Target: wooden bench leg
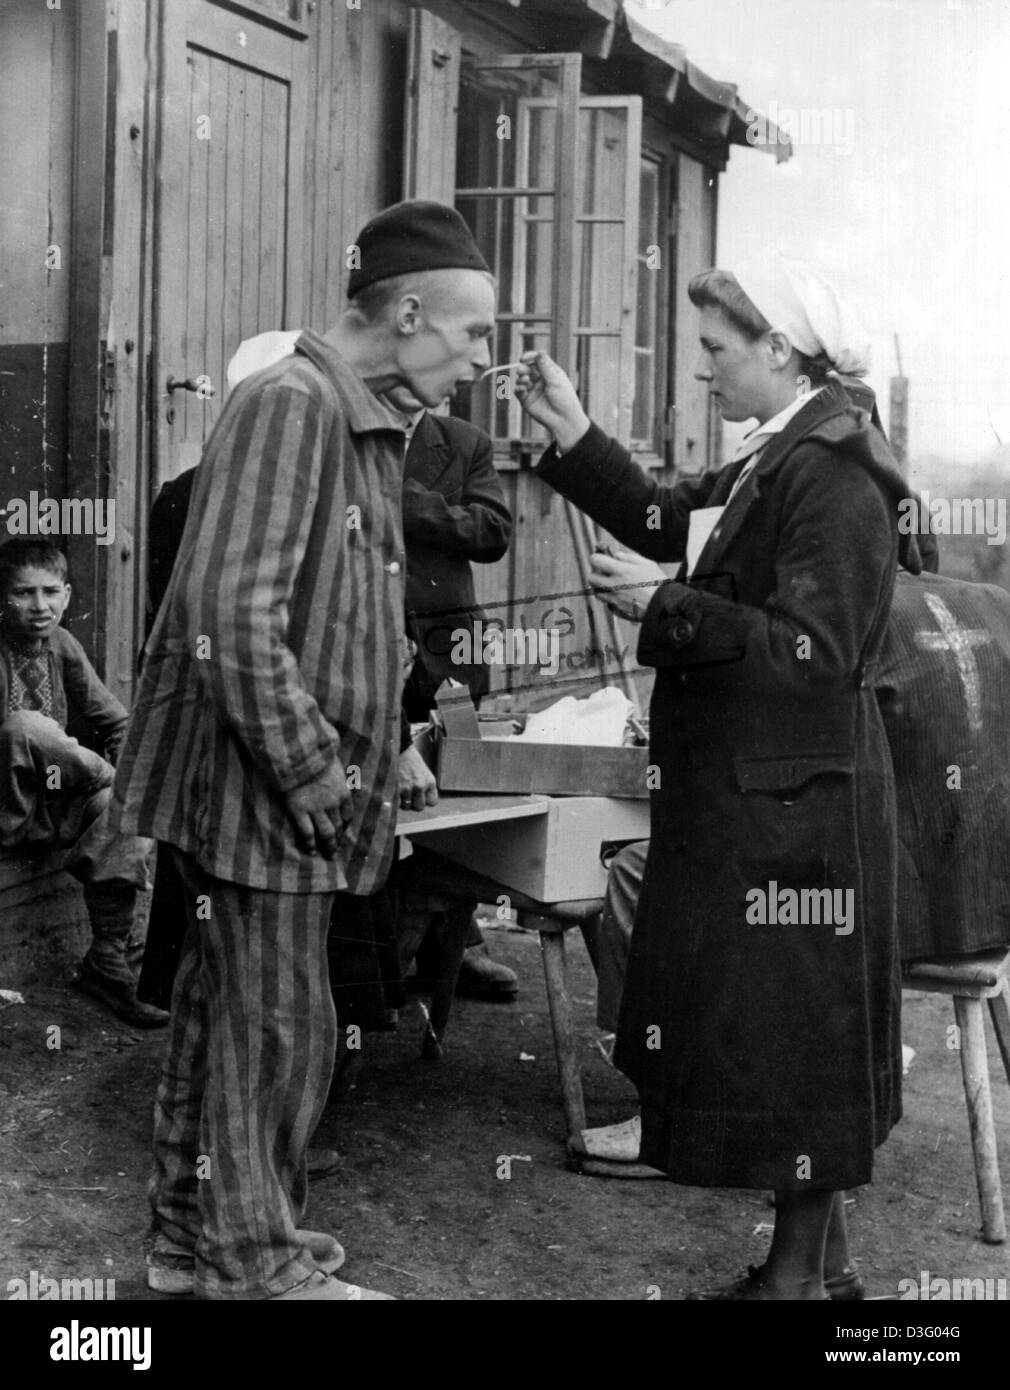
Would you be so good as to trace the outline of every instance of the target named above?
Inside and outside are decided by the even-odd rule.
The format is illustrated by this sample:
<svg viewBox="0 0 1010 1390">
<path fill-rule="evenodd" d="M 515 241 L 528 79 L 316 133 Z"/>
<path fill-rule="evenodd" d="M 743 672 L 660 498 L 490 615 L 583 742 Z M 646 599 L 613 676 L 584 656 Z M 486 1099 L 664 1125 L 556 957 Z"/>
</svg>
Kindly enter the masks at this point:
<svg viewBox="0 0 1010 1390">
<path fill-rule="evenodd" d="M 954 1007 L 961 1040 L 960 1054 L 981 1211 L 983 1236 L 988 1243 L 999 1243 L 1005 1240 L 1006 1230 L 997 1159 L 995 1132 L 981 998 L 954 996 Z"/>
<path fill-rule="evenodd" d="M 989 1009 L 1008 1082 L 1010 1082 L 1010 981 L 1003 979 L 1000 994 L 988 999 Z"/>
<path fill-rule="evenodd" d="M 586 1126 L 585 1108 L 570 997 L 568 992 L 563 931 L 541 931 L 540 938 L 547 996 L 551 1018 L 565 1115 L 569 1137 L 581 1143 L 581 1132 Z"/>
</svg>

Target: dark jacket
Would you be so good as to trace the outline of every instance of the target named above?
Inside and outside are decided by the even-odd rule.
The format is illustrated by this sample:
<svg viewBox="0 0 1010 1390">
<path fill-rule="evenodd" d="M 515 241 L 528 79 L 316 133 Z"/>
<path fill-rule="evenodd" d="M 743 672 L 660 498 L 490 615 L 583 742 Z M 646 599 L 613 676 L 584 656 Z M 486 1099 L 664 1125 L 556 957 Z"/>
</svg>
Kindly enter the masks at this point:
<svg viewBox="0 0 1010 1390">
<path fill-rule="evenodd" d="M 890 610 L 899 550 L 897 502 L 906 489 L 880 434 L 836 385 L 815 396 L 773 439 L 714 531 L 689 583 L 662 583 L 646 611 L 638 660 L 657 669 L 651 708 L 651 758 L 660 780 L 653 792 L 650 854 L 633 940 L 615 1063 L 638 1084 L 643 1100 L 643 1160 L 690 1184 L 784 1189 L 847 1188 L 870 1180 L 873 1151 L 900 1115 L 900 996 L 895 919 L 895 813 L 893 775 L 871 678 Z M 683 556 L 691 509 L 724 504 L 743 462 L 668 489 L 657 485 L 595 427 L 568 455 L 545 455 L 538 473 L 626 544 L 664 563 Z M 770 896 L 774 888 L 852 891 L 853 930 L 840 935 L 833 925 L 749 924 L 752 889 Z M 903 561 L 915 572 L 921 567 L 915 537 L 901 537 Z"/>
<path fill-rule="evenodd" d="M 448 675 L 466 682 L 477 699 L 488 689 L 488 670 L 482 662 L 460 668 L 450 662 L 453 628 L 470 629 L 479 615 L 470 563 L 494 563 L 507 552 L 513 523 L 494 465 L 491 440 L 483 431 L 461 420 L 426 413 L 417 424 L 406 458 L 403 497 L 403 520 L 407 562 L 407 628 L 419 645 L 415 666 L 404 693 L 404 705 L 411 719 L 426 719 L 436 689 Z"/>
</svg>

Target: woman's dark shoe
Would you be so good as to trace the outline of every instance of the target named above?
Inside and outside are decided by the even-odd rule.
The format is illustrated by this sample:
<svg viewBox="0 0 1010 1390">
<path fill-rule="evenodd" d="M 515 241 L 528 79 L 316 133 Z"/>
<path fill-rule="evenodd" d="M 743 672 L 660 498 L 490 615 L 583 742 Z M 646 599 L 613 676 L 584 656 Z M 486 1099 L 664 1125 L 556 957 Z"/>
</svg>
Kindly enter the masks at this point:
<svg viewBox="0 0 1010 1390">
<path fill-rule="evenodd" d="M 830 1300 L 835 1301 L 846 1301 L 863 1300 L 865 1296 L 865 1287 L 856 1267 L 852 1265 L 838 1275 L 824 1278 L 824 1287 Z M 759 1267 L 749 1266 L 748 1278 L 760 1279 L 763 1273 L 764 1266 Z"/>
<path fill-rule="evenodd" d="M 763 1267 L 748 1266 L 748 1274 L 729 1285 L 720 1288 L 687 1293 L 685 1301 L 782 1301 L 763 1283 Z M 824 1297 L 825 1301 L 830 1297 L 825 1291 Z"/>
<path fill-rule="evenodd" d="M 856 1268 L 851 1266 L 838 1275 L 824 1279 L 824 1285 L 831 1301 L 852 1301 L 865 1299 L 865 1286 Z"/>
</svg>

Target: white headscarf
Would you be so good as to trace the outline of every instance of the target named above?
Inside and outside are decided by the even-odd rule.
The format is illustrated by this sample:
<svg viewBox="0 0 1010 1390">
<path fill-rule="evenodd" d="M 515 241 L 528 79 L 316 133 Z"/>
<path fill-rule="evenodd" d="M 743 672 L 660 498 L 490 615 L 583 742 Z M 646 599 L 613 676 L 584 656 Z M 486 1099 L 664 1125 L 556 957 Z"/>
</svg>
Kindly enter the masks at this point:
<svg viewBox="0 0 1010 1390">
<path fill-rule="evenodd" d="M 832 286 L 809 264 L 774 251 L 767 251 L 733 270 L 740 287 L 774 330 L 784 333 L 799 352 L 809 357 L 816 357 L 823 352 L 838 372 L 846 375 L 863 376 L 869 371 L 871 351 L 867 336 L 853 311 L 838 295 Z"/>
<path fill-rule="evenodd" d="M 301 330 L 289 331 L 268 331 L 243 341 L 226 367 L 226 379 L 229 389 L 233 389 L 238 383 L 251 374 L 275 363 L 292 354 Z"/>
</svg>

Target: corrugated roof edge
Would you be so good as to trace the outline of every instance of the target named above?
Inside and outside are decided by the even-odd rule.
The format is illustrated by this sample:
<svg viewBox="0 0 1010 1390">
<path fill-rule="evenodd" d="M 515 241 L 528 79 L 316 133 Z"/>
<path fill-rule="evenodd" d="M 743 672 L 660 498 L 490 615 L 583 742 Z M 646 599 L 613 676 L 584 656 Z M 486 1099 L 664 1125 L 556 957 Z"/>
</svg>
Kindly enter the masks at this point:
<svg viewBox="0 0 1010 1390">
<path fill-rule="evenodd" d="M 789 159 L 793 152 L 791 140 L 759 111 L 742 101 L 735 84 L 714 79 L 689 60 L 685 47 L 663 38 L 628 12 L 622 0 L 617 17 L 619 36 L 656 63 L 682 76 L 694 98 L 719 112 L 728 113 L 729 123 L 723 137 L 728 144 L 745 145 L 774 155 L 778 163 Z"/>
</svg>

